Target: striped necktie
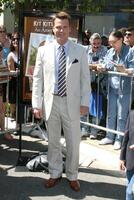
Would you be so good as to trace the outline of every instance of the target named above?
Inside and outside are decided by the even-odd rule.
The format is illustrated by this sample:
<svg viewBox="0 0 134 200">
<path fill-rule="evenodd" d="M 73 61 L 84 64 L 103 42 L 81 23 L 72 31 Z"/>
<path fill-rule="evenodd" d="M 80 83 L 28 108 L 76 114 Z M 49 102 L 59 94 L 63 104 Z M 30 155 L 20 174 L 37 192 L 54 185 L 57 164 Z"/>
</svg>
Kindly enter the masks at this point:
<svg viewBox="0 0 134 200">
<path fill-rule="evenodd" d="M 58 75 L 58 95 L 62 97 L 65 96 L 66 96 L 66 57 L 64 49 L 66 47 L 62 46 L 60 48 L 59 62 Z"/>
</svg>

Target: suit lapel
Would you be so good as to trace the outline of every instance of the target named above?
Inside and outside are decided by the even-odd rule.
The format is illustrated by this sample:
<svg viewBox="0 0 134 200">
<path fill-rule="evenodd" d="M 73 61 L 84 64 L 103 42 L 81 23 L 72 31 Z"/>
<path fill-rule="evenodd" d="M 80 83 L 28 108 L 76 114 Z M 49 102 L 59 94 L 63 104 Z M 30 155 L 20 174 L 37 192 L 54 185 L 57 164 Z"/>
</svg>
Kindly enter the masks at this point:
<svg viewBox="0 0 134 200">
<path fill-rule="evenodd" d="M 53 68 L 55 67 L 55 56 L 54 43 L 50 44 L 48 44 L 48 48 L 47 51 L 49 51 L 45 53 L 47 53 L 47 58 L 49 62 L 50 67 Z M 50 52 L 51 52 L 51 53 L 50 54 Z"/>
<path fill-rule="evenodd" d="M 51 76 L 52 77 L 50 81 L 50 82 L 54 82 L 55 80 L 55 56 L 54 43 L 50 43 L 46 45 L 49 45 L 47 46 L 45 54 L 47 62 L 45 67 L 49 69 L 46 70 L 47 73 L 49 70 L 49 76 Z"/>
<path fill-rule="evenodd" d="M 73 45 L 73 44 L 70 40 L 69 43 L 69 47 L 68 52 L 67 63 L 67 67 L 66 72 L 68 75 L 68 71 L 72 65 L 72 63 L 75 58 L 75 45 Z"/>
</svg>

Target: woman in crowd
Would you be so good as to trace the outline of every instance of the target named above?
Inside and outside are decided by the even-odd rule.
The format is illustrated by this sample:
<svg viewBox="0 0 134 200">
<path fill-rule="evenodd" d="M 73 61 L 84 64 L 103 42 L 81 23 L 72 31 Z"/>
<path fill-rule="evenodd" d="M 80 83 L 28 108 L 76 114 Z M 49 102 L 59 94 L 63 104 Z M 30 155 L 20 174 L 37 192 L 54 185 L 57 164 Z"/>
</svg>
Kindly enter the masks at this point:
<svg viewBox="0 0 134 200">
<path fill-rule="evenodd" d="M 10 49 L 10 52 L 7 57 L 7 62 L 8 70 L 11 71 L 16 71 L 16 70 L 18 66 L 18 33 L 16 32 L 12 34 Z M 16 116 L 16 90 L 15 90 L 17 82 L 16 81 L 16 77 L 11 77 L 9 83 L 9 96 L 10 110 L 12 118 L 15 118 Z"/>
<path fill-rule="evenodd" d="M 110 75 L 109 73 L 108 83 L 109 83 L 108 98 L 108 102 L 107 123 L 107 128 L 108 128 L 122 132 L 124 132 L 126 124 L 129 109 L 129 105 L 131 94 L 131 78 L 128 76 L 121 76 L 117 74 L 114 74 Z M 124 45 L 123 41 L 124 37 L 120 31 L 113 31 L 109 36 L 109 43 L 111 47 L 108 51 L 104 59 L 105 65 L 105 67 L 109 70 L 116 72 L 122 72 L 126 74 L 127 75 L 132 75 L 134 72 L 134 51 L 128 46 Z M 107 132 L 106 137 L 100 141 L 101 146 L 102 145 L 111 144 L 114 142 L 114 149 L 120 149 L 123 136 L 118 134 L 117 134 L 115 138 L 115 134 L 111 132 Z M 98 66 L 98 70 L 103 69 Z"/>
<path fill-rule="evenodd" d="M 10 41 L 8 37 L 7 38 L 7 34 L 6 27 L 4 25 L 0 25 L 0 42 L 2 43 L 3 47 L 3 57 L 5 60 L 6 62 L 7 56 L 8 54 L 10 50 L 9 51 L 10 45 Z"/>
<path fill-rule="evenodd" d="M 2 61 L 2 66 L 5 66 L 6 69 L 7 60 L 7 56 L 10 50 L 9 51 L 10 45 L 10 41 L 7 37 L 7 33 L 6 28 L 4 25 L 0 25 L 0 42 L 2 47 L 1 54 L 3 62 Z M 7 83 L 1 83 L 1 84 L 0 88 L 1 87 L 0 91 L 1 89 L 0 96 L 1 106 L 0 110 L 1 120 L 1 130 L 4 131 L 5 129 L 5 106 L 4 102 L 6 102 L 6 95 Z M 10 140 L 12 139 L 11 135 L 9 133 L 5 133 L 4 136 L 5 139 Z"/>
</svg>

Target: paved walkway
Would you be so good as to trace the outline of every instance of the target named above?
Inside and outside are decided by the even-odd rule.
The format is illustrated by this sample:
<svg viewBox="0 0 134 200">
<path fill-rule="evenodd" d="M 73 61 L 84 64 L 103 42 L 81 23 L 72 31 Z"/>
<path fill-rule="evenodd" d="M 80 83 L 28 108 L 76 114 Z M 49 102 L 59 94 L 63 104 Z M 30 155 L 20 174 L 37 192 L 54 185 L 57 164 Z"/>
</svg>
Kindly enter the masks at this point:
<svg viewBox="0 0 134 200">
<path fill-rule="evenodd" d="M 47 200 L 51 199 L 58 200 L 70 199 L 101 200 L 107 199 L 108 200 L 125 200 L 125 189 L 126 181 L 124 173 L 119 171 L 119 151 L 114 151 L 112 145 L 102 146 L 99 145 L 97 140 L 90 140 L 88 137 L 86 140 L 82 140 L 80 146 L 80 161 L 79 176 L 81 187 L 81 191 L 77 193 L 72 191 L 69 186 L 69 185 L 64 173 L 61 183 L 54 188 L 50 189 L 44 189 L 44 181 L 50 176 L 46 173 L 40 172 L 30 172 L 25 166 L 24 162 L 24 158 L 29 157 L 35 153 L 42 152 L 47 149 L 47 142 L 41 139 L 41 135 L 39 134 L 40 138 L 31 137 L 28 132 L 30 127 L 25 127 L 24 125 L 23 130 L 26 134 L 22 136 L 22 153 L 20 158 L 19 155 L 19 136 L 14 136 L 14 140 L 10 142 L 3 139 L 2 134 L 0 137 L 0 200 Z M 11 128 L 15 128 L 15 123 L 11 123 L 9 119 L 8 124 Z M 65 144 L 63 137 L 60 143 Z M 65 149 L 63 146 L 63 152 Z M 19 165 L 18 162 L 18 157 L 19 159 Z"/>
<path fill-rule="evenodd" d="M 18 157 L 18 136 L 15 136 L 13 142 L 5 141 L 1 135 L 0 142 L 0 200 L 48 200 L 52 199 L 57 200 L 71 199 L 98 200 L 125 200 L 125 188 L 126 180 L 123 173 L 118 170 L 118 164 L 119 152 L 116 152 L 113 150 L 111 145 L 107 146 L 99 146 L 97 141 L 91 141 L 90 139 L 82 140 L 80 147 L 80 163 L 79 176 L 81 187 L 81 191 L 77 193 L 72 191 L 69 186 L 67 179 L 64 174 L 62 181 L 55 188 L 49 189 L 44 189 L 44 182 L 49 176 L 48 174 L 41 172 L 31 172 L 27 170 L 25 166 L 16 166 L 17 161 Z M 39 151 L 43 152 L 47 147 L 47 142 L 44 141 L 38 138 L 34 138 L 30 136 L 25 135 L 21 138 L 23 139 L 22 144 L 22 157 L 28 157 Z M 64 142 L 64 139 L 61 141 Z"/>
</svg>

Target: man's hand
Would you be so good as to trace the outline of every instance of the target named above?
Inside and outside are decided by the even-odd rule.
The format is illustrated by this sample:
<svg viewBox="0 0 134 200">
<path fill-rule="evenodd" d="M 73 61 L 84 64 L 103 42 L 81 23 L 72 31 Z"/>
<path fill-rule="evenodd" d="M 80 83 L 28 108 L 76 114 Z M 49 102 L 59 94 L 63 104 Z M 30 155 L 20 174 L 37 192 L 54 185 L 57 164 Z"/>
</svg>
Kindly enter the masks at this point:
<svg viewBox="0 0 134 200">
<path fill-rule="evenodd" d="M 116 64 L 118 65 L 115 65 L 118 72 L 125 73 L 127 73 L 126 70 L 125 66 L 121 64 Z"/>
<path fill-rule="evenodd" d="M 124 160 L 120 160 L 119 166 L 121 171 L 122 169 L 124 171 L 126 169 L 125 165 L 125 161 Z"/>
<path fill-rule="evenodd" d="M 40 119 L 42 118 L 42 111 L 43 110 L 34 108 L 33 111 L 35 118 Z"/>
<path fill-rule="evenodd" d="M 85 115 L 89 113 L 89 107 L 85 106 L 80 106 L 80 115 Z"/>
<path fill-rule="evenodd" d="M 106 69 L 103 64 L 98 64 L 97 66 L 97 70 L 98 72 L 102 72 L 106 71 Z"/>
<path fill-rule="evenodd" d="M 95 64 L 89 64 L 90 69 L 95 70 L 97 69 L 97 64 L 93 63 Z"/>
</svg>

